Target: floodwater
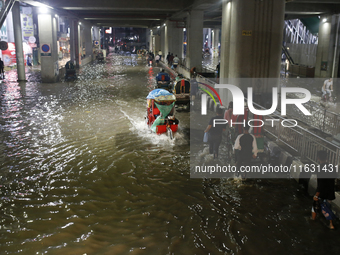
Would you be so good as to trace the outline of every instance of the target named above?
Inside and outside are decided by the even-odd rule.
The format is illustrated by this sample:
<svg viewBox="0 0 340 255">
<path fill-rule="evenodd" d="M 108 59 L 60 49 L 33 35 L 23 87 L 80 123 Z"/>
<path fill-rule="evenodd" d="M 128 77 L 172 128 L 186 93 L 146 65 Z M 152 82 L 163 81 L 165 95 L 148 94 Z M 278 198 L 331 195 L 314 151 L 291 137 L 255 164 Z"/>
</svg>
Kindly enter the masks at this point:
<svg viewBox="0 0 340 255">
<path fill-rule="evenodd" d="M 144 120 L 146 102 L 145 97 L 155 84 L 154 77 L 160 68 L 150 68 L 134 55 L 125 56 L 111 54 L 104 64 L 93 64 L 83 67 L 76 82 L 49 84 L 40 84 L 38 73 L 28 70 L 28 82 L 18 84 L 14 72 L 9 73 L 6 81 L 1 84 L 0 203 L 0 254 L 89 254 L 233 254 L 258 255 L 269 254 L 340 254 L 339 230 L 329 231 L 324 220 L 310 222 L 309 217 L 312 200 L 294 180 L 248 180 L 242 183 L 238 180 L 200 179 L 190 179 L 189 162 L 189 112 L 178 112 L 177 117 L 180 121 L 180 129 L 172 142 L 164 135 L 158 136 L 149 132 Z M 340 229 L 340 223 L 335 224 Z"/>
</svg>

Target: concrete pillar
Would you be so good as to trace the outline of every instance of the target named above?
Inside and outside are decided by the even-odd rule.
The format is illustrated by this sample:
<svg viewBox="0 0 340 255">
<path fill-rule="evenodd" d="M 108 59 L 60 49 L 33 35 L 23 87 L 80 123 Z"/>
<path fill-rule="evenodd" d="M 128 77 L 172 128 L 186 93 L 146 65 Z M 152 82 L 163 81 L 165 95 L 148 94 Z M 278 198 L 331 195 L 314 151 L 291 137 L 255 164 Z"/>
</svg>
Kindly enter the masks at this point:
<svg viewBox="0 0 340 255">
<path fill-rule="evenodd" d="M 339 58 L 338 54 L 339 52 L 338 48 L 339 43 L 336 45 L 336 39 L 339 42 L 339 29 L 338 24 L 339 20 L 337 15 L 324 15 L 320 17 L 320 22 L 318 38 L 318 45 L 316 58 L 315 73 L 315 77 L 324 78 L 337 77 L 338 72 L 337 68 L 338 66 Z M 335 64 L 334 69 L 334 73 L 333 70 L 333 64 Z"/>
<path fill-rule="evenodd" d="M 207 47 L 208 48 L 211 50 L 212 46 L 212 29 L 210 28 L 204 28 L 203 31 L 203 45 L 204 51 Z"/>
<path fill-rule="evenodd" d="M 38 14 L 38 22 L 39 32 L 40 48 L 44 47 L 43 44 L 46 48 L 50 47 L 50 52 L 45 52 L 41 51 L 41 72 L 42 82 L 51 83 L 59 81 L 59 69 L 58 60 L 57 37 L 57 22 L 54 14 L 50 13 L 46 13 L 42 14 Z"/>
<path fill-rule="evenodd" d="M 78 42 L 79 44 L 78 43 L 79 51 L 79 65 L 80 67 L 82 62 L 83 48 L 85 48 L 85 44 L 84 31 L 84 26 L 82 22 L 78 22 L 78 30 L 79 38 L 78 36 L 79 40 Z"/>
<path fill-rule="evenodd" d="M 179 28 L 176 26 L 176 22 L 167 21 L 166 23 L 167 25 L 167 35 L 168 35 L 167 39 L 168 43 L 168 51 L 165 53 L 168 54 L 168 52 L 175 54 L 173 55 L 175 56 L 176 55 L 180 58 L 182 58 L 183 46 L 183 28 Z"/>
<path fill-rule="evenodd" d="M 222 0 L 222 23 L 221 36 L 220 59 L 220 74 L 219 83 L 222 84 L 228 84 L 229 68 L 230 46 L 230 41 L 231 19 L 231 14 L 232 9 L 231 6 L 231 2 L 226 0 Z M 222 101 L 226 107 L 231 99 L 231 97 L 230 92 L 224 89 L 219 89 L 219 93 Z"/>
<path fill-rule="evenodd" d="M 222 27 L 221 50 L 221 80 L 224 84 L 226 78 L 279 78 L 282 45 L 285 4 L 285 0 L 247 1 L 249 0 L 235 0 L 231 1 L 223 0 L 222 7 Z M 261 91 L 262 95 L 269 93 L 271 94 L 271 88 L 276 85 L 271 82 L 271 85 L 260 83 L 256 81 L 256 87 L 253 83 L 254 91 Z M 241 87 L 244 92 L 249 85 L 235 84 Z"/>
<path fill-rule="evenodd" d="M 202 51 L 203 29 L 203 11 L 196 10 L 192 10 L 189 15 L 187 21 L 187 46 L 186 63 L 186 67 L 190 69 L 195 66 L 198 72 L 202 70 Z"/>
<path fill-rule="evenodd" d="M 23 49 L 22 32 L 21 25 L 20 10 L 20 6 L 19 2 L 15 2 L 12 9 L 13 22 L 14 30 L 15 47 L 16 51 L 16 57 L 17 69 L 18 81 L 26 81 L 25 72 L 24 58 Z"/>
<path fill-rule="evenodd" d="M 149 51 L 152 52 L 153 52 L 154 46 L 154 38 L 153 31 L 154 30 L 150 29 L 150 36 L 149 34 L 150 38 Z"/>
<path fill-rule="evenodd" d="M 78 42 L 79 38 L 78 31 L 78 20 L 77 20 L 72 19 L 71 21 L 70 19 L 70 57 L 72 62 L 77 66 L 79 66 L 79 60 L 78 62 L 79 56 L 78 58 L 79 54 Z"/>
<path fill-rule="evenodd" d="M 216 28 L 212 30 L 212 49 L 213 55 L 211 56 L 215 57 L 219 57 L 219 52 L 220 36 L 220 29 L 216 29 Z"/>
<path fill-rule="evenodd" d="M 81 35 L 80 26 L 79 22 L 75 20 L 74 22 L 75 36 L 75 63 L 77 67 L 80 67 L 81 65 L 81 52 L 82 54 L 81 45 Z"/>
<path fill-rule="evenodd" d="M 154 36 L 154 47 L 153 51 L 154 50 L 153 52 L 156 56 L 158 53 L 159 49 L 161 49 L 161 38 L 159 31 L 157 31 L 156 35 L 155 33 Z"/>
<path fill-rule="evenodd" d="M 163 40 L 162 51 L 163 55 L 162 56 L 162 61 L 166 62 L 166 58 L 168 54 L 169 50 L 169 45 L 168 30 L 169 22 L 167 22 L 163 25 L 162 36 L 163 34 L 162 39 Z"/>
<path fill-rule="evenodd" d="M 100 40 L 101 42 L 100 37 L 100 27 L 96 27 L 96 33 L 97 39 L 95 40 L 98 40 L 99 44 L 98 48 L 101 49 L 101 47 Z"/>
<path fill-rule="evenodd" d="M 70 29 L 70 43 L 69 41 L 70 45 L 70 59 L 74 64 L 75 58 L 75 46 L 74 29 L 74 21 L 71 19 L 69 19 Z"/>
<path fill-rule="evenodd" d="M 83 38 L 84 38 L 85 51 L 86 58 L 91 57 L 92 57 L 93 48 L 92 45 L 93 45 L 92 40 L 92 32 L 91 34 L 92 27 L 91 23 L 83 22 L 82 21 L 83 30 L 83 34 L 84 34 Z"/>
<path fill-rule="evenodd" d="M 151 30 L 150 29 L 146 29 L 146 48 L 150 48 L 151 36 Z"/>
</svg>

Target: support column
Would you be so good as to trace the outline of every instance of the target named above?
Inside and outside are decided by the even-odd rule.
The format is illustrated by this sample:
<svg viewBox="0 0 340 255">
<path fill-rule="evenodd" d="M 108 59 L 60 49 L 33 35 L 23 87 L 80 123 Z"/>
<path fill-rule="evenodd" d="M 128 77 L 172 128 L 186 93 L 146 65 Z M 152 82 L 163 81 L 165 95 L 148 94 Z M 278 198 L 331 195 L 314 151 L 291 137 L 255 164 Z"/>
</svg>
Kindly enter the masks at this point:
<svg viewBox="0 0 340 255">
<path fill-rule="evenodd" d="M 92 42 L 92 38 L 91 34 L 92 26 L 90 23 L 83 23 L 84 31 L 83 29 L 84 35 L 85 52 L 86 58 L 90 57 L 92 58 L 93 46 L 92 48 L 93 43 Z M 92 59 L 90 60 L 92 61 Z"/>
<path fill-rule="evenodd" d="M 80 67 L 82 63 L 83 48 L 85 40 L 84 39 L 84 27 L 82 23 L 80 22 L 78 22 L 78 39 L 79 37 L 78 44 L 79 53 L 78 56 L 79 60 L 79 64 L 78 66 Z"/>
<path fill-rule="evenodd" d="M 41 51 L 41 72 L 42 82 L 52 83 L 58 81 L 59 79 L 58 53 L 57 44 L 57 23 L 56 19 L 52 13 L 45 14 L 38 14 L 39 39 L 41 47 L 45 44 L 45 49 L 50 48 L 50 52 L 45 52 Z"/>
<path fill-rule="evenodd" d="M 274 0 L 258 1 L 238 0 L 230 1 L 223 0 L 222 9 L 222 26 L 221 73 L 222 83 L 224 78 L 279 78 L 280 70 L 280 63 L 283 35 L 282 30 L 284 22 L 285 0 Z M 250 84 L 259 93 L 260 91 L 262 95 L 271 94 L 271 88 L 277 84 L 262 83 L 255 79 L 256 84 Z M 245 92 L 249 84 L 234 84 L 237 85 Z"/>
<path fill-rule="evenodd" d="M 338 16 L 336 15 L 330 16 L 332 15 L 324 15 L 320 17 L 320 22 L 318 38 L 318 43 L 316 59 L 315 72 L 315 77 L 324 78 L 337 77 L 337 70 L 333 72 L 333 65 L 334 63 L 336 68 L 337 66 L 336 60 L 338 59 L 338 56 L 334 56 L 335 52 L 335 47 L 339 48 L 338 45 L 335 45 L 336 43 L 337 34 L 339 33 L 338 20 Z"/>
<path fill-rule="evenodd" d="M 213 57 L 219 57 L 219 51 L 220 35 L 220 29 L 215 29 L 217 28 L 213 29 L 212 34 L 212 47 Z"/>
<path fill-rule="evenodd" d="M 165 61 L 168 51 L 168 31 L 166 23 L 165 25 L 162 25 L 160 29 L 161 47 L 162 48 L 157 49 L 156 47 L 155 51 L 156 49 L 156 54 L 158 54 L 158 51 L 161 50 L 162 52 L 162 61 Z"/>
<path fill-rule="evenodd" d="M 161 49 L 161 38 L 159 29 L 158 28 L 155 34 L 154 32 L 154 47 L 153 51 L 154 55 L 157 55 L 159 50 Z"/>
<path fill-rule="evenodd" d="M 203 31 L 203 49 L 209 48 L 209 49 L 212 53 L 211 49 L 212 51 L 212 30 L 209 28 L 204 28 Z"/>
<path fill-rule="evenodd" d="M 75 30 L 74 25 L 75 23 L 73 19 L 70 19 L 70 59 L 75 65 Z"/>
<path fill-rule="evenodd" d="M 167 25 L 168 45 L 168 52 L 173 53 L 174 57 L 176 55 L 180 58 L 182 58 L 183 46 L 183 28 L 180 28 L 176 27 L 176 22 L 173 22 L 167 21 Z"/>
<path fill-rule="evenodd" d="M 151 30 L 150 29 L 146 29 L 146 47 L 147 49 L 150 48 L 151 42 Z"/>
<path fill-rule="evenodd" d="M 189 15 L 187 25 L 187 46 L 186 63 L 186 67 L 190 69 L 195 66 L 198 72 L 202 70 L 202 51 L 203 29 L 203 11 L 193 10 L 192 10 Z"/>
<path fill-rule="evenodd" d="M 231 6 L 232 2 L 225 0 L 223 0 L 222 5 L 222 24 L 221 35 L 220 58 L 220 74 L 219 83 L 222 84 L 228 84 L 229 68 L 230 46 L 230 41 L 231 19 L 231 14 L 232 9 Z M 232 99 L 230 94 L 227 90 L 223 89 L 219 89 L 219 93 L 222 101 L 225 106 L 227 106 Z"/>
<path fill-rule="evenodd" d="M 154 38 L 153 31 L 154 30 L 150 29 L 150 38 L 149 51 L 152 52 L 153 52 L 154 46 Z"/>
<path fill-rule="evenodd" d="M 71 20 L 70 31 L 70 44 L 71 60 L 75 65 L 75 66 L 79 67 L 81 63 L 80 53 L 79 46 L 80 41 L 79 38 L 80 33 L 79 32 L 79 24 L 78 20 Z"/>
<path fill-rule="evenodd" d="M 12 9 L 13 22 L 14 30 L 15 47 L 16 51 L 16 57 L 17 69 L 18 81 L 26 81 L 25 72 L 24 58 L 23 49 L 22 32 L 21 25 L 20 10 L 20 6 L 19 2 L 15 2 Z"/>
</svg>

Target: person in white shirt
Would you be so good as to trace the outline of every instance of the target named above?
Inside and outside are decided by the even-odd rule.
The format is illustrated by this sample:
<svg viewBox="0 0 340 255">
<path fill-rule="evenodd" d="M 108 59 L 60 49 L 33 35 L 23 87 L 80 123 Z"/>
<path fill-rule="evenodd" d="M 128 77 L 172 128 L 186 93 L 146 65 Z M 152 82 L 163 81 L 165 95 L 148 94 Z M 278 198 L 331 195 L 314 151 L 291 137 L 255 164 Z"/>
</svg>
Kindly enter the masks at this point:
<svg viewBox="0 0 340 255">
<path fill-rule="evenodd" d="M 247 126 L 243 127 L 244 133 L 239 135 L 236 139 L 234 147 L 235 150 L 241 150 L 238 154 L 237 163 L 237 167 L 238 171 L 240 170 L 241 166 L 250 166 L 251 160 L 252 158 L 256 158 L 258 150 L 255 136 L 249 133 L 249 128 L 251 128 L 247 125 Z M 247 177 L 246 176 L 246 173 L 241 173 L 243 178 Z"/>
<path fill-rule="evenodd" d="M 155 59 L 156 65 L 157 67 L 160 60 L 160 56 L 158 55 L 156 55 Z"/>
<path fill-rule="evenodd" d="M 322 88 L 322 94 L 323 92 L 322 96 L 327 95 L 325 94 L 329 94 L 329 97 L 331 97 L 331 93 L 333 90 L 333 82 L 332 78 L 326 80 L 325 81 Z"/>
<path fill-rule="evenodd" d="M 175 70 L 176 70 L 180 60 L 179 59 L 176 54 L 175 57 L 173 60 L 173 66 Z"/>
<path fill-rule="evenodd" d="M 158 54 L 160 58 L 159 60 L 161 61 L 162 57 L 162 52 L 163 51 L 159 50 Z"/>
</svg>

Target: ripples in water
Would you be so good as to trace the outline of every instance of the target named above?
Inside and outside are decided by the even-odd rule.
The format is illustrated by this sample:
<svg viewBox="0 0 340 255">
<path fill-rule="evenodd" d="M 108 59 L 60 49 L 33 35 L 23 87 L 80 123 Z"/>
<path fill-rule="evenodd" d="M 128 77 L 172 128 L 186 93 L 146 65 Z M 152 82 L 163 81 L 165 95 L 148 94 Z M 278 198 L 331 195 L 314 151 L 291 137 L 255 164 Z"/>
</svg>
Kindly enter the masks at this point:
<svg viewBox="0 0 340 255">
<path fill-rule="evenodd" d="M 322 224 L 311 225 L 305 218 L 309 216 L 310 199 L 298 190 L 296 182 L 287 180 L 250 180 L 243 183 L 238 180 L 211 180 L 189 179 L 189 113 L 181 112 L 177 114 L 180 121 L 180 129 L 172 142 L 165 135 L 157 136 L 148 131 L 144 118 L 146 107 L 145 97 L 155 84 L 154 77 L 159 69 L 147 67 L 140 59 L 133 65 L 135 57 L 110 55 L 105 63 L 94 64 L 82 67 L 79 81 L 52 84 L 4 82 L 1 87 L 1 160 L 0 249 L 2 254 L 200 254 L 308 254 L 317 251 L 322 254 L 323 249 L 319 243 L 327 243 L 332 254 L 337 254 L 338 234 L 329 235 Z"/>
</svg>

